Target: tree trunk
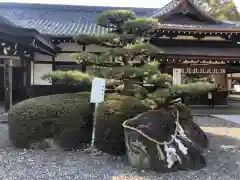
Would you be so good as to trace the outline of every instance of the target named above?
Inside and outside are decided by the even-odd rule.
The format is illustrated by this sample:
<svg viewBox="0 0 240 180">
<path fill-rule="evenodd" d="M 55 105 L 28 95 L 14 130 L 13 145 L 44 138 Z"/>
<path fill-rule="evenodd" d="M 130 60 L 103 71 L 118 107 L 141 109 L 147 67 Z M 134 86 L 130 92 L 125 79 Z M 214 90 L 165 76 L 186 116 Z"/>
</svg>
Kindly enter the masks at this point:
<svg viewBox="0 0 240 180">
<path fill-rule="evenodd" d="M 125 65 L 129 65 L 128 58 L 126 56 L 122 56 L 122 60 L 124 64 Z"/>
<path fill-rule="evenodd" d="M 128 89 L 132 87 L 132 82 L 128 79 L 124 79 L 123 81 L 124 85 L 124 89 Z"/>
<path fill-rule="evenodd" d="M 85 73 L 87 69 L 86 63 L 84 62 L 81 63 L 82 67 L 82 72 L 84 72 Z"/>
</svg>

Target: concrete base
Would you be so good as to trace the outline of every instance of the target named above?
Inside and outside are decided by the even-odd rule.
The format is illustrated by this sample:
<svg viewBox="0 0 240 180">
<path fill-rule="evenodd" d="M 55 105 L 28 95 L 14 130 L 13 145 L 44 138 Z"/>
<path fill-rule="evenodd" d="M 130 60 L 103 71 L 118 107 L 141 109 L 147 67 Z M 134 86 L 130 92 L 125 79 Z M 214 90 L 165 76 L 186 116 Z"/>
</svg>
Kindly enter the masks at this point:
<svg viewBox="0 0 240 180">
<path fill-rule="evenodd" d="M 195 108 L 206 108 L 213 109 L 211 108 L 207 105 L 188 105 L 188 107 Z M 229 106 L 227 105 L 216 105 L 213 107 L 217 107 L 217 108 L 221 107 L 224 108 Z"/>
</svg>

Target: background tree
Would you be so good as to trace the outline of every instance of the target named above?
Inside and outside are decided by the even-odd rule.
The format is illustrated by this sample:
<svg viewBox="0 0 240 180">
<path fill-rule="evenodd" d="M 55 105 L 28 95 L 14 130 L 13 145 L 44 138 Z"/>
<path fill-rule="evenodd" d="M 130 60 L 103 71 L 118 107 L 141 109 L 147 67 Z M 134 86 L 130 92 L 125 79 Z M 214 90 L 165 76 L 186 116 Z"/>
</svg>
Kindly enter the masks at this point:
<svg viewBox="0 0 240 180">
<path fill-rule="evenodd" d="M 93 67 L 93 72 L 97 75 L 109 79 L 113 79 L 122 81 L 122 85 L 116 88 L 116 91 L 126 95 L 132 95 L 144 98 L 147 96 L 147 90 L 142 86 L 146 78 L 149 74 L 158 73 L 157 65 L 148 61 L 149 56 L 158 54 L 162 50 L 148 43 L 148 40 L 152 34 L 155 26 L 158 22 L 157 19 L 149 18 L 137 18 L 134 12 L 126 10 L 111 10 L 103 12 L 97 19 L 96 23 L 101 26 L 107 28 L 111 28 L 109 33 L 99 36 L 81 34 L 75 37 L 79 44 L 93 44 L 103 46 L 109 48 L 108 52 L 97 55 L 88 52 L 78 53 L 73 55 L 77 60 L 80 63 L 84 66 L 88 66 L 89 65 Z M 140 96 L 136 91 L 139 91 Z"/>
<path fill-rule="evenodd" d="M 200 0 L 196 3 L 199 3 L 202 8 L 204 8 L 205 11 L 210 13 L 212 15 L 218 19 L 232 21 L 239 21 L 240 19 L 240 15 L 238 11 L 238 9 L 234 1 L 235 0 L 224 0 L 220 1 L 216 0 Z"/>
</svg>

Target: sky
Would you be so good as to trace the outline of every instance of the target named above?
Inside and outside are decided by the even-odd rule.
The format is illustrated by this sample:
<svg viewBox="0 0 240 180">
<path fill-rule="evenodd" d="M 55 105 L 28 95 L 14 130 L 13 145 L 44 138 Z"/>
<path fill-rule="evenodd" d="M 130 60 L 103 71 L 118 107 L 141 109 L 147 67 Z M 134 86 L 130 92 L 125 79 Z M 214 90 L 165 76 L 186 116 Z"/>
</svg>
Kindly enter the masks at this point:
<svg viewBox="0 0 240 180">
<path fill-rule="evenodd" d="M 155 8 L 159 8 L 163 6 L 169 2 L 171 0 L 69 0 L 60 2 L 62 1 L 60 0 L 0 0 L 0 2 L 12 2 L 31 3 L 36 3 L 55 4 L 59 4 L 76 5 L 80 5 L 99 6 L 106 6 L 125 7 L 136 7 Z M 235 3 L 239 10 L 240 12 L 240 0 L 234 0 Z"/>
</svg>

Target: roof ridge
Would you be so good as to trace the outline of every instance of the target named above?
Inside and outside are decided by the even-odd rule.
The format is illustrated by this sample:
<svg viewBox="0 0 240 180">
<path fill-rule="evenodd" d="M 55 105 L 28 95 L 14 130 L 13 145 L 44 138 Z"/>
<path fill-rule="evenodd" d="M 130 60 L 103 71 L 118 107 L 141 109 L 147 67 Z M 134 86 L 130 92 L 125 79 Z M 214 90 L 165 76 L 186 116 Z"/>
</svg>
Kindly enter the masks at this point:
<svg viewBox="0 0 240 180">
<path fill-rule="evenodd" d="M 177 3 L 178 0 L 171 0 L 171 1 L 166 4 L 166 5 L 161 8 L 160 8 L 153 12 L 149 14 L 147 14 L 151 17 L 152 17 L 156 14 L 157 14 L 162 11 L 163 11 L 163 12 L 168 10 L 167 7 L 172 6 Z"/>
<path fill-rule="evenodd" d="M 198 0 L 171 0 L 167 5 L 162 8 L 155 11 L 151 14 L 151 17 L 164 16 L 166 16 L 169 12 L 170 14 L 172 10 L 173 11 L 179 6 L 184 3 L 189 3 L 194 7 L 195 7 L 198 12 L 212 21 L 218 23 L 223 23 L 223 22 L 219 20 L 214 17 L 209 13 L 202 8 L 198 2 Z M 169 4 L 170 6 L 172 3 L 172 7 L 171 5 L 170 8 L 169 9 Z"/>
</svg>

